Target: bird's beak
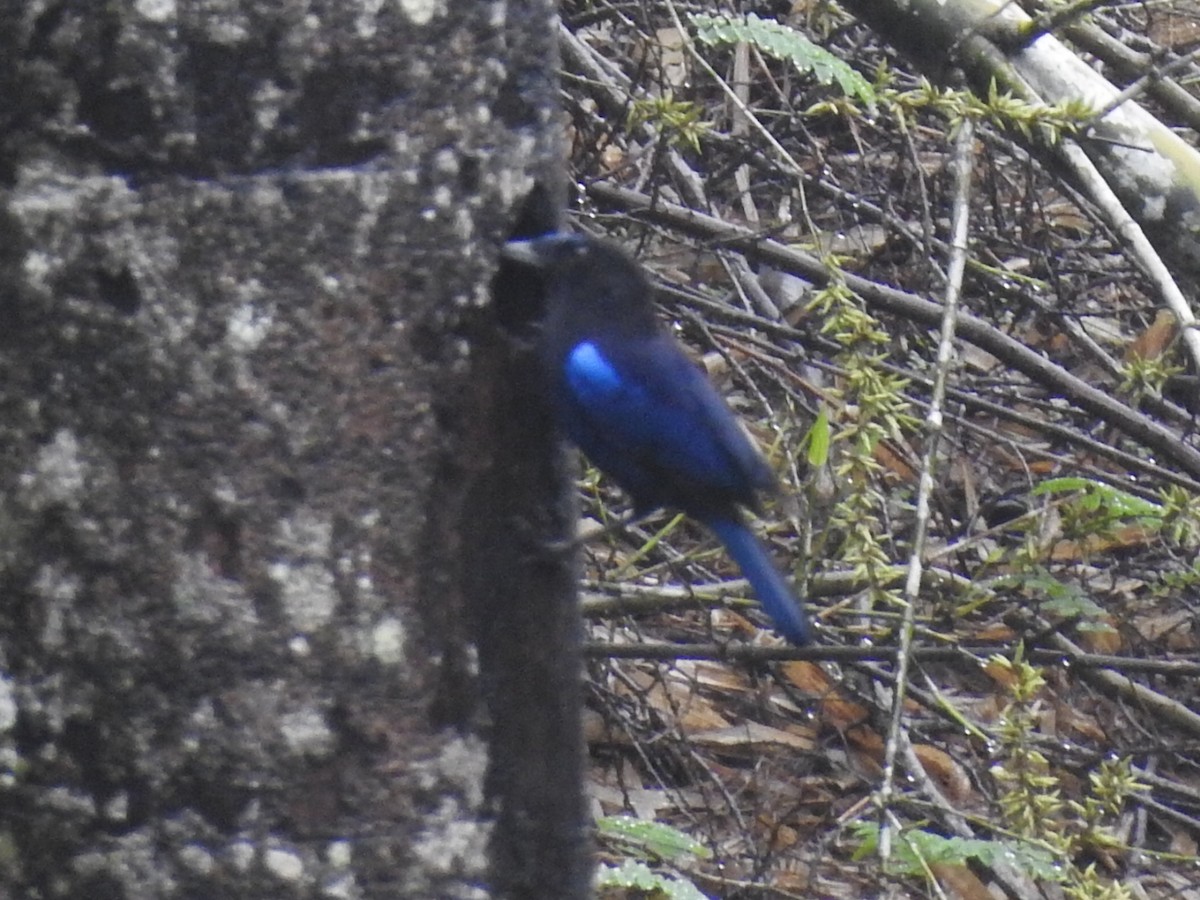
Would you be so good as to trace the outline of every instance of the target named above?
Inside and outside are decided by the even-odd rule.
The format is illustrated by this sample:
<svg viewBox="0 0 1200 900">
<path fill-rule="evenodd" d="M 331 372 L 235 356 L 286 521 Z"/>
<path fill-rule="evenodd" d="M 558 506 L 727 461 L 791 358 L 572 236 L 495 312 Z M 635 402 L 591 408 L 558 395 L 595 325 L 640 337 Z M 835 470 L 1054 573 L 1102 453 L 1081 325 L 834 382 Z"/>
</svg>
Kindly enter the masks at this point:
<svg viewBox="0 0 1200 900">
<path fill-rule="evenodd" d="M 501 249 L 501 256 L 506 259 L 527 265 L 537 267 L 544 263 L 543 253 L 539 252 L 538 238 L 508 241 Z"/>
<path fill-rule="evenodd" d="M 584 248 L 583 239 L 580 235 L 567 231 L 556 231 L 525 239 L 511 240 L 504 245 L 501 255 L 507 259 L 527 265 L 541 268 L 552 267 L 563 259 L 566 252 L 571 248 Z"/>
</svg>

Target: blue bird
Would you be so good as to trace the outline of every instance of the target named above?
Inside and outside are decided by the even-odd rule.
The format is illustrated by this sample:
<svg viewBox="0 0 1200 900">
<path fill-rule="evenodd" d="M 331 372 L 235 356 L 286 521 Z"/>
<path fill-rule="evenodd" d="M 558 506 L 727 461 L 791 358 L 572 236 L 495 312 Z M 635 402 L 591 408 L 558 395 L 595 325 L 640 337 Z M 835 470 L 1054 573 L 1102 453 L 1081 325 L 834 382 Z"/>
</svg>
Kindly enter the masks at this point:
<svg viewBox="0 0 1200 900">
<path fill-rule="evenodd" d="M 778 631 L 797 645 L 811 640 L 808 618 L 765 549 L 746 524 L 738 507 L 758 508 L 756 493 L 775 490 L 775 477 L 716 390 L 657 321 L 652 306 L 653 289 L 640 267 L 617 246 L 585 235 L 556 233 L 507 243 L 505 257 L 540 269 L 547 302 L 540 350 L 550 386 L 550 399 L 562 431 L 632 497 L 638 515 L 662 507 L 677 508 L 711 528 L 740 567 Z"/>
</svg>

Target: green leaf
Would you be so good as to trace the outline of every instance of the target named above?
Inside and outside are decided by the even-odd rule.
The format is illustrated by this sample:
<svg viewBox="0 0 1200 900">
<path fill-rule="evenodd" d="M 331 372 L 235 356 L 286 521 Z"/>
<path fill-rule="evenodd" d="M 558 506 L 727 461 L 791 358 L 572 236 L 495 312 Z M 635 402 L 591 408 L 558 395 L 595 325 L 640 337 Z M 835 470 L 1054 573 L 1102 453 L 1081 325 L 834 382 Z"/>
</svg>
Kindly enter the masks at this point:
<svg viewBox="0 0 1200 900">
<path fill-rule="evenodd" d="M 825 465 L 828 460 L 831 440 L 831 429 L 828 414 L 825 408 L 821 407 L 815 420 L 805 436 L 803 443 L 807 450 L 807 461 L 811 467 L 819 467 Z"/>
<path fill-rule="evenodd" d="M 1040 606 L 1043 612 L 1055 614 L 1063 618 L 1080 618 L 1080 627 L 1098 631 L 1111 631 L 1111 627 L 1102 621 L 1108 613 L 1103 607 L 1091 600 L 1082 588 L 1077 585 L 1059 580 L 1045 568 L 1038 566 L 1027 572 L 1016 572 L 996 579 L 994 587 L 1009 585 L 1023 588 L 1036 596 L 1041 595 Z"/>
<path fill-rule="evenodd" d="M 726 15 L 695 14 L 688 17 L 699 41 L 711 46 L 748 42 L 765 55 L 793 64 L 801 73 L 811 74 L 822 84 L 828 85 L 836 82 L 845 95 L 857 98 L 873 107 L 877 96 L 871 84 L 842 60 L 810 41 L 798 31 L 773 20 L 764 20 L 751 13 L 743 18 L 736 18 Z"/>
<path fill-rule="evenodd" d="M 1163 510 L 1161 506 L 1121 490 L 1107 483 L 1079 477 L 1063 477 L 1045 481 L 1034 488 L 1031 494 L 1036 495 L 1081 493 L 1080 501 L 1088 510 L 1102 510 L 1113 518 L 1138 518 L 1161 519 Z"/>
<path fill-rule="evenodd" d="M 673 876 L 654 872 L 643 862 L 636 860 L 626 860 L 617 866 L 601 864 L 597 870 L 596 883 L 597 888 L 631 888 L 647 892 L 658 892 L 670 900 L 710 900 L 689 881 Z"/>
<path fill-rule="evenodd" d="M 713 855 L 707 847 L 677 829 L 662 823 L 640 819 L 632 816 L 607 816 L 600 819 L 595 823 L 600 837 L 619 841 L 649 857 L 669 861 L 686 855 L 707 860 Z"/>
<path fill-rule="evenodd" d="M 1001 861 L 1015 867 L 1032 877 L 1055 882 L 1063 882 L 1064 874 L 1056 864 L 1056 857 L 1047 847 L 1023 841 L 995 841 L 947 837 L 919 829 L 901 831 L 895 838 L 893 861 L 904 874 L 924 875 L 929 865 L 943 863 L 964 865 L 975 860 L 987 867 Z M 879 837 L 878 824 L 870 822 L 860 822 L 855 827 L 856 836 L 862 842 L 853 855 L 856 860 L 876 851 Z"/>
</svg>

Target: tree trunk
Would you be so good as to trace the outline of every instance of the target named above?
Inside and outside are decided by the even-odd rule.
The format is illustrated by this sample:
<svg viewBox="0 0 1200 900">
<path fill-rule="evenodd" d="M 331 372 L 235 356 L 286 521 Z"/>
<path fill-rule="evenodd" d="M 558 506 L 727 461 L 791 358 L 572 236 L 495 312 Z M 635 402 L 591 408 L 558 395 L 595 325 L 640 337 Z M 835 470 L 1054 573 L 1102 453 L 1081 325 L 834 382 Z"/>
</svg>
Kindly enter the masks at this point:
<svg viewBox="0 0 1200 900">
<path fill-rule="evenodd" d="M 537 546 L 565 529 L 564 468 L 530 375 L 523 343 L 500 328 L 487 303 L 496 250 L 533 178 L 553 184 L 560 154 L 550 126 L 555 58 L 548 4 L 233 1 L 218 4 L 29 2 L 0 12 L 0 229 L 0 765 L 0 897 L 144 898 L 584 896 L 588 872 L 580 781 L 578 622 L 567 564 Z M 551 225 L 557 200 L 552 191 L 527 215 Z"/>
</svg>

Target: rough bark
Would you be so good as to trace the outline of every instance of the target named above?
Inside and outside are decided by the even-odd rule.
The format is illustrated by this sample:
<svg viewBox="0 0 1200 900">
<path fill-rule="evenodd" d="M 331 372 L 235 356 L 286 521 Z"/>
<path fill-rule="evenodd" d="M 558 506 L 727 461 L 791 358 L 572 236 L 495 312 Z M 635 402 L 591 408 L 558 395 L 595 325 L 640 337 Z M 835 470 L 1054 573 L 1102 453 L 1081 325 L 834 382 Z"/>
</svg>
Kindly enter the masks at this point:
<svg viewBox="0 0 1200 900">
<path fill-rule="evenodd" d="M 487 311 L 496 248 L 533 177 L 552 180 L 559 153 L 547 120 L 554 96 L 552 32 L 547 4 L 434 3 L 157 2 L 29 2 L 0 9 L 0 233 L 0 761 L 0 896 L 117 898 L 581 896 L 587 886 L 579 780 L 577 620 L 563 560 L 522 549 L 563 528 L 562 465 L 539 405 L 525 397 L 525 353 Z M 537 791 L 512 757 L 537 760 Z"/>
</svg>

